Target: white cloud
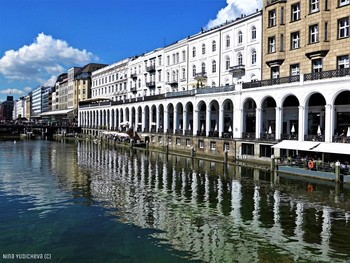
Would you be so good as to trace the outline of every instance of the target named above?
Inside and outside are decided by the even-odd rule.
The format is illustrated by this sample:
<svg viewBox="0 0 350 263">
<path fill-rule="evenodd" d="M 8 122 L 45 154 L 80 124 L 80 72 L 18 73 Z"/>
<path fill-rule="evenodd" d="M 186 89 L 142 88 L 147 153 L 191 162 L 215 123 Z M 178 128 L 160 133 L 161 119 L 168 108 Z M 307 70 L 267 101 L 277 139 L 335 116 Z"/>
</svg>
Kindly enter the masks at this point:
<svg viewBox="0 0 350 263">
<path fill-rule="evenodd" d="M 9 94 L 14 95 L 24 95 L 26 92 L 22 90 L 18 89 L 12 89 L 8 88 L 10 89 L 4 89 L 0 90 L 0 93 L 2 94 L 11 95 Z"/>
<path fill-rule="evenodd" d="M 0 60 L 0 73 L 4 75 L 6 78 L 16 80 L 35 80 L 39 82 L 45 81 L 55 75 L 57 76 L 62 73 L 68 68 L 74 66 L 83 66 L 93 60 L 97 62 L 98 58 L 91 53 L 85 50 L 80 50 L 69 46 L 67 42 L 63 40 L 55 39 L 51 36 L 40 32 L 34 42 L 28 46 L 25 45 L 17 50 L 10 50 L 6 51 L 4 56 Z"/>
<path fill-rule="evenodd" d="M 215 19 L 209 21 L 206 27 L 209 28 L 225 23 L 227 21 L 233 20 L 242 14 L 244 15 L 248 15 L 256 11 L 256 9 L 261 9 L 262 7 L 262 0 L 226 0 L 227 6 L 219 10 Z"/>
</svg>

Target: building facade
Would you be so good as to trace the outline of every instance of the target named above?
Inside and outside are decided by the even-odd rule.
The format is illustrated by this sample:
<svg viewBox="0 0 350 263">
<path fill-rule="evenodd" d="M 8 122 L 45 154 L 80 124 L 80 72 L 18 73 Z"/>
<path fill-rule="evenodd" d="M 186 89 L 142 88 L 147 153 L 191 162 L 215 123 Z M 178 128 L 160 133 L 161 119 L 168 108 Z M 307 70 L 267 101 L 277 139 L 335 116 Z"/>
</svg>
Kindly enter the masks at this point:
<svg viewBox="0 0 350 263">
<path fill-rule="evenodd" d="M 329 1 L 264 1 L 263 11 L 249 16 L 244 16 L 216 28 L 201 32 L 161 49 L 154 51 L 159 61 L 164 58 L 154 72 L 163 71 L 165 79 L 165 89 L 160 88 L 154 93 L 147 92 L 147 74 L 143 71 L 142 60 L 147 65 L 145 57 L 141 56 L 129 62 L 130 78 L 135 73 L 145 77 L 145 81 L 140 80 L 140 85 L 146 92 L 135 98 L 127 100 L 128 94 L 122 100 L 112 97 L 105 93 L 93 94 L 94 102 L 81 103 L 79 110 L 79 124 L 85 133 L 96 133 L 96 129 L 121 130 L 126 122 L 134 129 L 150 137 L 150 142 L 155 145 L 182 148 L 192 147 L 208 154 L 221 154 L 226 150 L 237 158 L 270 158 L 272 154 L 282 155 L 284 151 L 272 146 L 281 141 L 289 141 L 294 148 L 302 142 L 313 141 L 338 145 L 350 141 L 343 133 L 350 127 L 350 79 L 349 64 L 346 59 L 349 42 L 346 16 L 349 6 L 346 1 L 333 2 Z M 313 43 L 313 27 L 315 23 L 327 29 L 322 31 L 321 36 L 327 36 L 328 42 L 323 40 Z M 307 38 L 299 48 L 291 49 L 293 34 L 299 30 L 299 38 Z M 319 65 L 318 59 L 322 59 L 322 70 L 312 70 L 313 65 Z M 155 87 L 162 87 L 161 77 L 156 78 L 159 82 Z M 301 11 L 299 22 L 297 14 L 298 6 Z M 334 13 L 328 9 L 337 9 Z"/>
<path fill-rule="evenodd" d="M 342 74 L 341 69 L 349 67 L 349 58 L 350 50 L 349 39 L 350 35 L 349 30 L 350 8 L 349 0 L 334 0 L 330 1 L 312 0 L 264 0 L 263 30 L 264 34 L 263 45 L 263 59 L 262 68 L 263 74 L 262 78 L 267 79 L 294 76 L 301 74 L 316 73 L 313 77 L 317 77 L 317 73 L 325 71 L 340 69 L 339 74 Z"/>
</svg>

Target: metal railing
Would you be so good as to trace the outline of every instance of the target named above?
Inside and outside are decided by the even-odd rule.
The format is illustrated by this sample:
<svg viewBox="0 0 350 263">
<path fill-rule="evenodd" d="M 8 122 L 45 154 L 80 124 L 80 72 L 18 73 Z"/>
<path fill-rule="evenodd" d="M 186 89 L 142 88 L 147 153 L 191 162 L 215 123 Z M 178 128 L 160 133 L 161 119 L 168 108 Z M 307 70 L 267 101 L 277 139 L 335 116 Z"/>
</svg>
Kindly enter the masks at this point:
<svg viewBox="0 0 350 263">
<path fill-rule="evenodd" d="M 319 72 L 309 73 L 304 75 L 304 81 L 312 80 L 325 79 L 329 78 L 340 77 L 350 75 L 350 68 L 344 68 L 340 69 L 332 70 Z"/>
<path fill-rule="evenodd" d="M 197 89 L 196 92 L 198 94 L 204 94 L 215 93 L 228 92 L 236 90 L 234 85 L 225 85 L 227 86 L 211 87 L 206 87 Z"/>
</svg>

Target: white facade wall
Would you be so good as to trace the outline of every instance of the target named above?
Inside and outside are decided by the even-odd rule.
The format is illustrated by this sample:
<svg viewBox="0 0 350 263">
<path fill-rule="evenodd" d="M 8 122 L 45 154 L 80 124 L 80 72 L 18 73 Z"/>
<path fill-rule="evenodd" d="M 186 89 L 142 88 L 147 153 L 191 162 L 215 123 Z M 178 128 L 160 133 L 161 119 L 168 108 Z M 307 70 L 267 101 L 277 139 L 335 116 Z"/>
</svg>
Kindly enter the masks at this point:
<svg viewBox="0 0 350 263">
<path fill-rule="evenodd" d="M 26 106 L 26 101 L 24 97 L 22 97 L 15 101 L 14 106 L 13 120 L 14 119 L 16 119 L 20 117 L 24 118 L 26 116 L 25 112 Z"/>
<path fill-rule="evenodd" d="M 130 88 L 128 88 L 128 78 L 129 80 L 128 72 L 129 74 L 128 64 L 129 58 L 121 61 L 92 72 L 91 77 L 92 82 L 91 93 L 92 98 L 101 98 L 99 97 L 108 98 L 114 100 L 119 100 L 126 99 L 129 92 Z"/>
</svg>

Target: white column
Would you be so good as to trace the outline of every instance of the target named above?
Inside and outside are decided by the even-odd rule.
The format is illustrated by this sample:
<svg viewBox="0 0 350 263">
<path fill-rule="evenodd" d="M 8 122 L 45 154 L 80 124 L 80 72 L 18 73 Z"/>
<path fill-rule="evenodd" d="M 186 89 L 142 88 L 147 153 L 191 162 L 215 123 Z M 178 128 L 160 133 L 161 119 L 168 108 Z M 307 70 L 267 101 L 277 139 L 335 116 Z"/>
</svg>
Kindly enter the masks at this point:
<svg viewBox="0 0 350 263">
<path fill-rule="evenodd" d="M 160 121 L 160 114 L 159 105 L 158 108 L 156 110 L 156 131 L 158 132 Z"/>
<path fill-rule="evenodd" d="M 256 121 L 255 134 L 255 138 L 259 139 L 260 137 L 261 130 L 262 126 L 262 122 L 261 120 L 262 116 L 262 112 L 261 108 L 256 108 L 256 119 L 255 123 Z"/>
<path fill-rule="evenodd" d="M 153 119 L 153 111 L 151 106 L 149 113 L 150 114 L 149 119 L 149 131 L 151 131 L 154 125 L 152 125 Z"/>
<path fill-rule="evenodd" d="M 276 107 L 276 112 L 275 129 L 275 139 L 278 140 L 281 138 L 282 128 L 282 121 L 283 123 L 282 119 L 283 115 L 282 113 L 283 111 L 281 107 Z"/>
<path fill-rule="evenodd" d="M 303 106 L 299 106 L 298 109 L 299 109 L 298 116 L 298 141 L 304 141 L 304 138 L 306 130 L 306 124 L 305 107 Z"/>
<path fill-rule="evenodd" d="M 323 127 L 324 127 L 325 142 L 332 142 L 332 138 L 334 134 L 334 123 L 335 115 L 334 106 L 330 104 L 327 104 L 325 107 L 325 122 Z"/>
<path fill-rule="evenodd" d="M 210 128 L 210 117 L 211 113 L 210 109 L 207 108 L 206 113 L 206 137 L 208 137 L 211 126 Z"/>
<path fill-rule="evenodd" d="M 240 108 L 234 108 L 233 127 L 232 125 L 233 133 L 233 138 L 242 138 L 243 126 L 243 110 Z"/>
<path fill-rule="evenodd" d="M 195 136 L 197 135 L 198 125 L 198 118 L 199 120 L 198 116 L 199 112 L 197 109 L 193 111 L 193 128 L 192 126 L 193 131 L 193 135 Z"/>
<path fill-rule="evenodd" d="M 133 124 L 134 126 L 134 131 L 137 131 L 138 125 L 138 120 L 139 116 L 138 118 L 139 112 L 137 108 L 135 111 L 135 123 Z"/>
<path fill-rule="evenodd" d="M 176 132 L 177 127 L 178 129 L 178 120 L 177 122 L 178 116 L 177 117 L 178 112 L 177 114 L 177 109 L 174 108 L 174 114 L 173 125 L 174 129 L 173 131 L 174 135 Z"/>
<path fill-rule="evenodd" d="M 183 110 L 183 126 L 182 124 L 183 128 L 182 126 L 183 130 L 183 135 L 185 135 L 185 131 L 188 129 L 187 116 L 187 110 Z"/>
<path fill-rule="evenodd" d="M 164 126 L 163 129 L 164 127 L 164 131 L 166 134 L 168 127 L 168 111 L 165 110 L 164 113 Z"/>
<path fill-rule="evenodd" d="M 223 129 L 224 125 L 224 112 L 223 114 L 224 110 L 223 109 L 219 109 L 219 121 L 218 126 L 219 138 L 223 137 L 222 136 Z"/>
<path fill-rule="evenodd" d="M 143 130 L 144 132 L 146 122 L 146 118 L 145 109 L 143 109 L 142 114 L 142 129 L 141 127 L 143 133 Z"/>
</svg>

